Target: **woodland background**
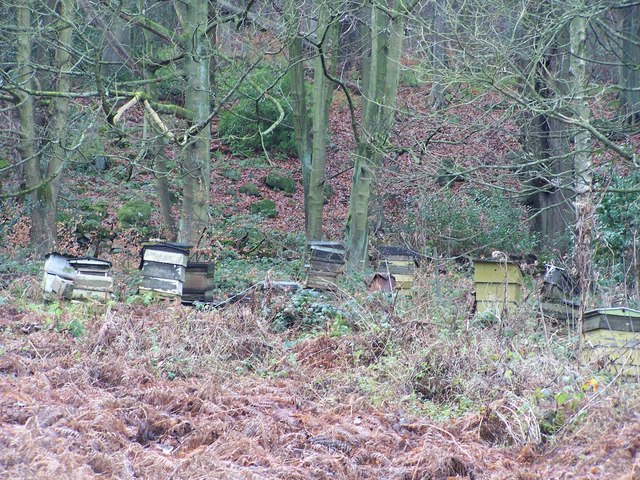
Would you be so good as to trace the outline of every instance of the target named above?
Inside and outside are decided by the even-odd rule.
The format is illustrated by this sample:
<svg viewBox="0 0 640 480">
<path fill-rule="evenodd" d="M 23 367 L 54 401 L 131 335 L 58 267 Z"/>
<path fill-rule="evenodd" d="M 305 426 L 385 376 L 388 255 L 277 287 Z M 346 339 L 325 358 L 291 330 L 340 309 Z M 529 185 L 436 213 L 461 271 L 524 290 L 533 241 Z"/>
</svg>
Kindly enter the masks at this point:
<svg viewBox="0 0 640 480">
<path fill-rule="evenodd" d="M 538 276 L 547 262 L 567 269 L 579 284 L 580 315 L 592 306 L 638 306 L 640 287 L 638 259 L 638 123 L 640 119 L 640 4 L 631 0 L 500 0 L 289 1 L 9 0 L 0 5 L 0 325 L 3 340 L 0 350 L 0 473 L 9 478 L 137 478 L 639 478 L 636 384 L 580 361 L 580 336 L 568 326 L 540 316 Z M 153 236 L 185 242 L 216 263 L 216 283 L 221 300 L 264 279 L 303 279 L 306 241 L 328 238 L 346 243 L 350 271 L 337 293 L 252 294 L 250 302 L 214 310 L 155 304 L 136 292 L 139 243 Z M 53 251 L 112 260 L 117 281 L 116 301 L 105 306 L 42 301 L 38 282 L 44 254 Z M 471 316 L 470 257 L 489 257 L 498 250 L 522 264 L 528 274 L 526 300 L 508 316 Z M 421 255 L 422 266 L 410 297 L 366 292 L 369 253 L 382 244 L 406 245 Z"/>
</svg>

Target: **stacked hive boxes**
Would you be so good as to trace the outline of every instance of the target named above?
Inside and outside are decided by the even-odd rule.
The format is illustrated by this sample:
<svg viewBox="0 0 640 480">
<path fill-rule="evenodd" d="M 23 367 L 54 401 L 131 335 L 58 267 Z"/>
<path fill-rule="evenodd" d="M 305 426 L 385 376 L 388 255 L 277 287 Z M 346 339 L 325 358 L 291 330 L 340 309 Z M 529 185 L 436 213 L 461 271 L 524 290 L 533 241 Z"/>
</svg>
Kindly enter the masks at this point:
<svg viewBox="0 0 640 480">
<path fill-rule="evenodd" d="M 70 298 L 73 290 L 73 280 L 77 273 L 68 261 L 73 258 L 53 252 L 47 255 L 44 268 L 45 270 L 42 283 L 42 289 L 46 297 L 50 297 L 52 293 L 63 298 Z"/>
<path fill-rule="evenodd" d="M 206 262 L 188 262 L 186 267 L 185 278 L 182 294 L 183 303 L 204 302 L 211 302 L 213 299 L 214 277 L 214 264 Z"/>
<path fill-rule="evenodd" d="M 109 300 L 113 291 L 113 280 L 109 273 L 112 263 L 107 261 L 90 257 L 82 257 L 69 260 L 70 264 L 77 272 L 73 282 L 73 291 L 70 298 L 81 300 L 88 299 L 92 300 L 105 301 Z"/>
<path fill-rule="evenodd" d="M 475 271 L 474 275 L 476 298 L 477 312 L 482 312 L 487 310 L 501 312 L 507 307 L 516 305 L 520 301 L 522 293 L 523 274 L 519 266 L 512 262 L 495 260 L 484 259 L 480 260 L 474 260 L 474 267 Z"/>
<path fill-rule="evenodd" d="M 140 268 L 142 271 L 142 281 L 139 289 L 142 292 L 146 291 L 169 297 L 176 296 L 182 296 L 185 279 L 189 253 L 191 246 L 174 243 L 162 243 L 150 243 L 144 246 L 141 253 L 141 261 Z"/>
<path fill-rule="evenodd" d="M 584 359 L 615 374 L 620 373 L 633 376 L 640 377 L 640 311 L 622 307 L 617 308 L 604 308 L 590 311 L 585 313 L 583 321 Z"/>
<path fill-rule="evenodd" d="M 393 284 L 398 290 L 410 289 L 413 285 L 415 277 L 415 269 L 418 265 L 418 254 L 406 247 L 402 246 L 382 246 L 378 248 L 377 273 L 384 278 L 393 277 Z"/>
<path fill-rule="evenodd" d="M 346 250 L 344 246 L 338 242 L 318 241 L 308 242 L 308 247 L 311 253 L 307 277 L 305 284 L 307 288 L 312 288 L 322 290 L 335 290 L 337 282 L 340 277 L 344 272 L 344 268 L 346 256 Z"/>
<path fill-rule="evenodd" d="M 574 325 L 579 303 L 574 301 L 573 298 L 578 292 L 577 286 L 566 270 L 552 265 L 546 265 L 545 272 L 541 294 L 541 308 L 544 315 L 559 320 L 568 322 L 570 325 Z"/>
<path fill-rule="evenodd" d="M 91 257 L 74 258 L 56 253 L 52 253 L 47 256 L 42 287 L 46 297 L 54 294 L 62 298 L 82 300 L 86 299 L 103 301 L 110 300 L 113 289 L 113 280 L 109 273 L 111 262 Z"/>
</svg>

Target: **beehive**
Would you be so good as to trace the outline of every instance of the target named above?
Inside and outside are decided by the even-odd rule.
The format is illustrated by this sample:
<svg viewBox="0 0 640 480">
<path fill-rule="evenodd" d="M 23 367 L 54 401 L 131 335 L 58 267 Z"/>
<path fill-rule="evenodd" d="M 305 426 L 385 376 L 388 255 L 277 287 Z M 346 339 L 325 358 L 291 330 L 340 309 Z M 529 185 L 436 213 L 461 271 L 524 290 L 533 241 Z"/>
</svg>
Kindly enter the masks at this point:
<svg viewBox="0 0 640 480">
<path fill-rule="evenodd" d="M 151 243 L 144 245 L 141 254 L 141 261 L 140 268 L 142 272 L 142 280 L 139 289 L 142 292 L 148 291 L 164 296 L 174 297 L 182 295 L 185 278 L 189 252 L 191 246 L 174 243 L 163 243 Z"/>
<path fill-rule="evenodd" d="M 182 300 L 185 303 L 200 302 L 211 302 L 213 299 L 214 277 L 214 264 L 209 262 L 188 262 L 185 271 L 185 277 L 182 294 Z"/>
<path fill-rule="evenodd" d="M 308 288 L 312 288 L 322 290 L 335 290 L 338 281 L 340 277 L 344 272 L 344 268 L 346 257 L 346 250 L 344 246 L 338 242 L 318 241 L 308 242 L 308 247 L 310 251 L 310 256 L 305 285 Z"/>
<path fill-rule="evenodd" d="M 576 284 L 566 270 L 552 265 L 546 265 L 544 278 L 541 293 L 541 298 L 540 307 L 545 317 L 550 317 L 560 321 L 566 322 L 570 325 L 574 325 L 578 312 L 579 302 L 574 300 L 575 295 L 578 293 Z"/>
<path fill-rule="evenodd" d="M 400 290 L 409 289 L 413 286 L 415 275 L 415 269 L 418 265 L 418 255 L 409 248 L 402 246 L 383 246 L 378 247 L 377 264 L 377 272 L 383 275 L 391 275 L 395 281 L 395 288 Z"/>
<path fill-rule="evenodd" d="M 600 368 L 615 374 L 619 373 L 636 377 L 640 376 L 640 311 L 622 307 L 617 308 L 603 308 L 586 312 L 584 316 L 582 332 L 584 344 L 584 349 L 583 353 L 584 359 Z"/>
<path fill-rule="evenodd" d="M 487 310 L 496 311 L 503 311 L 506 302 L 507 307 L 515 305 L 520 301 L 522 294 L 523 273 L 517 264 L 507 261 L 508 262 L 494 260 L 482 259 L 480 260 L 474 260 L 474 278 L 476 297 L 477 312 L 482 312 Z"/>
<path fill-rule="evenodd" d="M 73 291 L 71 295 L 71 299 L 84 300 L 88 299 L 92 300 L 105 301 L 110 300 L 113 290 L 113 279 L 109 274 L 109 270 L 112 265 L 111 262 L 91 257 L 82 257 L 69 260 L 70 264 L 77 272 L 73 282 Z"/>
<path fill-rule="evenodd" d="M 64 298 L 71 298 L 73 287 L 73 281 L 77 273 L 73 266 L 68 262 L 74 257 L 71 257 L 54 252 L 46 256 L 44 268 L 44 273 L 42 283 L 42 289 L 46 297 L 54 294 Z"/>
</svg>

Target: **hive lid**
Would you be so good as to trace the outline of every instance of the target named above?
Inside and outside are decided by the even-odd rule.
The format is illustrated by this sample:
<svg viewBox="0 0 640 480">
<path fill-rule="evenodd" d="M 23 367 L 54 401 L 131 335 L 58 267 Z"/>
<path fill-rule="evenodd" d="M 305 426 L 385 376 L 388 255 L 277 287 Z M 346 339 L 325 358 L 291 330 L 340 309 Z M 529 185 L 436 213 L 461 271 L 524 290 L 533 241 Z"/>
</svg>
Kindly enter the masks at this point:
<svg viewBox="0 0 640 480">
<path fill-rule="evenodd" d="M 320 241 L 311 241 L 307 242 L 308 249 L 321 248 L 331 248 L 340 250 L 345 252 L 346 248 L 342 243 L 335 241 L 331 241 L 324 240 Z"/>
<path fill-rule="evenodd" d="M 420 257 L 420 254 L 409 247 L 403 245 L 397 246 L 389 245 L 384 246 L 380 246 L 376 247 L 378 254 L 379 258 L 383 259 L 389 256 L 408 256 L 417 259 Z"/>
<path fill-rule="evenodd" d="M 94 268 L 103 269 L 105 270 L 111 268 L 112 264 L 110 261 L 99 259 L 94 257 L 90 257 L 81 257 L 70 259 L 69 262 L 75 268 L 89 267 Z"/>
<path fill-rule="evenodd" d="M 612 307 L 610 308 L 600 308 L 589 311 L 584 314 L 583 328 L 583 332 L 587 332 L 600 329 L 630 332 L 636 332 L 640 333 L 640 311 L 624 307 Z"/>
</svg>

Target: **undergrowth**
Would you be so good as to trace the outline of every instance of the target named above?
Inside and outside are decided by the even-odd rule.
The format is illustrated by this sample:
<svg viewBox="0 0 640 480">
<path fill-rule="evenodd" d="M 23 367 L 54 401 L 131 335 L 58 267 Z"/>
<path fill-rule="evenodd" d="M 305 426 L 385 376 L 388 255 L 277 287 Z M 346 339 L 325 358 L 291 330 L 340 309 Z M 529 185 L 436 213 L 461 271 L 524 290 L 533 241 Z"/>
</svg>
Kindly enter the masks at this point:
<svg viewBox="0 0 640 480">
<path fill-rule="evenodd" d="M 567 329 L 538 319 L 534 295 L 506 316 L 495 315 L 489 322 L 472 315 L 467 274 L 452 267 L 448 273 L 423 272 L 409 296 L 341 289 L 333 295 L 304 290 L 296 293 L 253 290 L 238 302 L 215 310 L 184 307 L 175 302 L 90 305 L 61 302 L 42 304 L 39 299 L 9 288 L 0 307 L 1 332 L 4 344 L 2 375 L 19 383 L 21 402 L 31 409 L 60 397 L 77 413 L 49 422 L 61 431 L 74 430 L 78 440 L 67 448 L 76 456 L 67 460 L 86 466 L 89 458 L 100 458 L 104 465 L 92 467 L 120 478 L 124 475 L 117 462 L 98 455 L 94 427 L 62 418 L 84 418 L 112 432 L 101 448 L 113 458 L 125 458 L 141 476 L 167 471 L 153 450 L 141 450 L 137 458 L 125 446 L 131 441 L 182 454 L 192 460 L 175 467 L 186 476 L 198 448 L 213 452 L 231 443 L 243 451 L 246 458 L 263 458 L 262 478 L 301 478 L 283 473 L 299 461 L 285 453 L 297 448 L 311 456 L 316 441 L 333 452 L 349 452 L 341 459 L 341 479 L 369 469 L 369 478 L 403 478 L 400 472 L 424 471 L 418 478 L 438 478 L 437 469 L 453 476 L 436 457 L 443 455 L 456 465 L 459 459 L 467 470 L 483 463 L 480 448 L 504 448 L 534 446 L 537 450 L 588 429 L 597 416 L 597 425 L 608 425 L 625 416 L 635 397 L 610 375 L 596 373 L 576 360 L 576 339 Z M 408 445 L 404 451 L 384 434 L 358 433 L 358 421 L 377 426 L 366 432 L 401 431 Z M 446 457 L 451 435 L 471 454 Z M 421 440 L 428 431 L 437 432 L 433 451 L 424 454 Z M 230 460 L 224 473 L 236 478 L 242 460 Z M 614 397 L 618 403 L 610 417 L 599 417 L 602 406 L 608 406 Z M 364 461 L 365 450 L 378 456 L 379 463 Z M 48 444 L 36 442 L 36 451 L 45 452 Z M 398 462 L 397 471 L 386 461 L 393 457 Z M 9 420 L 19 425 L 21 412 Z M 27 371 L 40 372 L 28 380 Z M 278 455 L 270 448 L 280 444 Z"/>
</svg>

